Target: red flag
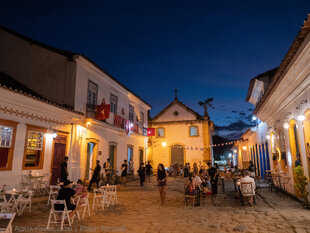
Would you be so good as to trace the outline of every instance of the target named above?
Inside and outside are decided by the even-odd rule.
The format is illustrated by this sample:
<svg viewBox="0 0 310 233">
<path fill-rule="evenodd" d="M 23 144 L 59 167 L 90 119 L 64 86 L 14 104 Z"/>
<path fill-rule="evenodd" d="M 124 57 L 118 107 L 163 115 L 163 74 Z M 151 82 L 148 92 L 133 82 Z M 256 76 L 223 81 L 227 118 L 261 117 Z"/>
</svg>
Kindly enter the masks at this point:
<svg viewBox="0 0 310 233">
<path fill-rule="evenodd" d="M 147 136 L 155 136 L 155 128 L 147 128 Z"/>
<path fill-rule="evenodd" d="M 96 113 L 95 117 L 97 120 L 101 120 L 108 119 L 110 115 L 110 104 L 106 104 L 102 103 L 101 105 L 97 105 L 96 108 Z"/>
</svg>

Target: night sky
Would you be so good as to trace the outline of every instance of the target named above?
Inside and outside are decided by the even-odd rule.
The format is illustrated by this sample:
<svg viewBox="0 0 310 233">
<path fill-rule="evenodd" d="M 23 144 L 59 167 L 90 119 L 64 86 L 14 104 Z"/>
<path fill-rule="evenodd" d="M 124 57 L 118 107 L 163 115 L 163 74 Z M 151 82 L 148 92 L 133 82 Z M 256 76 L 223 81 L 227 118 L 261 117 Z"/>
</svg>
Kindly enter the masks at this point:
<svg viewBox="0 0 310 233">
<path fill-rule="evenodd" d="M 280 1 L 276 0 L 238 1 L 152 0 L 70 1 L 59 0 L 47 1 L 0 1 L 0 24 L 30 37 L 58 48 L 84 54 L 153 106 L 152 117 L 173 100 L 175 88 L 179 89 L 179 99 L 203 115 L 203 110 L 197 102 L 213 96 L 215 108 L 209 111 L 211 118 L 222 130 L 221 135 L 245 129 L 250 123 L 249 118 L 253 108 L 245 100 L 250 79 L 258 74 L 278 66 L 286 53 L 310 11 L 310 0 Z"/>
</svg>

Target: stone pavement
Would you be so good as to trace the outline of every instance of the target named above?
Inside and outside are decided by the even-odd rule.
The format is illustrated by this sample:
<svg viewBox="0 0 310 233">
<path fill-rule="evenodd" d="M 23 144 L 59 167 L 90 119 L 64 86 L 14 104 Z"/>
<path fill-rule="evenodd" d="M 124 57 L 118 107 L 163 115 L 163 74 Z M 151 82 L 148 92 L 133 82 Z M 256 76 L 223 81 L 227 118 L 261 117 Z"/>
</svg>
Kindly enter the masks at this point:
<svg viewBox="0 0 310 233">
<path fill-rule="evenodd" d="M 71 229 L 65 229 L 66 232 L 135 232 L 139 233 L 148 232 L 158 232 L 162 233 L 167 232 L 239 232 L 310 232 L 310 211 L 305 209 L 298 203 L 288 198 L 284 199 L 279 197 L 265 189 L 258 191 L 262 196 L 257 195 L 257 203 L 256 207 L 246 206 L 242 206 L 237 198 L 237 194 L 234 190 L 232 183 L 226 184 L 226 194 L 220 193 L 213 201 L 208 200 L 207 205 L 198 207 L 184 206 L 183 188 L 184 180 L 179 178 L 169 178 L 168 187 L 167 206 L 161 207 L 157 187 L 154 179 L 143 187 L 139 187 L 138 182 L 132 182 L 125 188 L 119 186 L 118 195 L 118 203 L 114 206 L 107 208 L 103 211 L 99 210 L 91 211 L 91 216 L 82 221 L 76 221 Z M 16 217 L 13 226 L 14 232 L 45 232 L 50 207 L 46 203 L 46 197 L 42 203 L 42 198 L 37 198 L 33 206 L 33 211 L 30 215 L 26 210 L 22 217 Z M 53 228 L 49 232 L 55 232 L 58 228 Z"/>
</svg>

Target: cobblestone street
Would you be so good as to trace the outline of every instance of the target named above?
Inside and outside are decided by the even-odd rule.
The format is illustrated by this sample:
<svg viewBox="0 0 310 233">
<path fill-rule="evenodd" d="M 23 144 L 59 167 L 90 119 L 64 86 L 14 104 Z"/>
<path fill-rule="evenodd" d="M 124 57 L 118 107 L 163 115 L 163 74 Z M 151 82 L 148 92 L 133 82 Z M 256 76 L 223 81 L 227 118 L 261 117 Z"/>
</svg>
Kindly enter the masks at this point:
<svg viewBox="0 0 310 233">
<path fill-rule="evenodd" d="M 256 201 L 257 203 L 256 207 L 246 206 L 242 206 L 236 196 L 237 194 L 231 184 L 226 184 L 226 194 L 220 193 L 213 202 L 209 199 L 207 205 L 198 207 L 184 206 L 183 187 L 183 180 L 171 178 L 168 183 L 169 187 L 168 192 L 167 206 L 163 207 L 160 206 L 158 190 L 153 179 L 151 183 L 146 183 L 145 187 L 140 188 L 137 182 L 130 183 L 126 188 L 120 187 L 118 191 L 118 204 L 102 210 L 91 211 L 91 216 L 82 221 L 75 220 L 73 228 L 66 231 L 81 232 L 161 232 L 234 232 L 238 231 L 245 232 L 310 232 L 310 211 L 302 208 L 301 204 L 287 198 L 278 197 L 273 193 L 266 189 L 259 190 Z M 16 218 L 13 225 L 14 232 L 44 232 L 47 222 L 50 207 L 46 203 L 46 199 L 40 198 L 36 198 L 33 208 L 33 213 L 24 212 L 23 216 Z"/>
</svg>

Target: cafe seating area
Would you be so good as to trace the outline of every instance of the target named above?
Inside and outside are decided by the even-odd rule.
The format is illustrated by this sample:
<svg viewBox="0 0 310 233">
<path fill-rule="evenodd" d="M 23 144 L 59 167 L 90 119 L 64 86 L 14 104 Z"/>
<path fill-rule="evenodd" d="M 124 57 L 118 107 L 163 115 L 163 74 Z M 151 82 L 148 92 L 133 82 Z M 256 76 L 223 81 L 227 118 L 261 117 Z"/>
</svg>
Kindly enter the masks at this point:
<svg viewBox="0 0 310 233">
<path fill-rule="evenodd" d="M 17 216 L 22 216 L 26 211 L 31 214 L 31 210 L 33 202 L 33 198 L 36 198 L 41 201 L 46 198 L 46 208 L 50 209 L 47 221 L 47 229 L 52 225 L 57 225 L 61 227 L 62 230 L 65 225 L 71 226 L 75 219 L 82 220 L 86 217 L 91 216 L 90 203 L 90 196 L 93 196 L 92 205 L 92 211 L 101 210 L 101 211 L 108 207 L 117 203 L 117 189 L 116 185 L 112 185 L 102 186 L 98 189 L 94 189 L 94 194 L 86 192 L 82 195 L 76 195 L 71 198 L 71 203 L 76 206 L 73 216 L 70 216 L 72 211 L 68 210 L 64 200 L 57 200 L 58 193 L 63 183 L 59 182 L 55 185 L 49 185 L 50 174 L 36 174 L 34 175 L 30 174 L 22 176 L 22 188 L 20 189 L 14 188 L 8 191 L 5 184 L 3 186 L 0 193 L 0 232 L 12 232 L 12 223 L 16 215 Z M 55 210 L 55 204 L 61 204 L 65 206 L 62 211 Z M 77 184 L 73 182 L 72 186 L 73 190 Z"/>
</svg>

